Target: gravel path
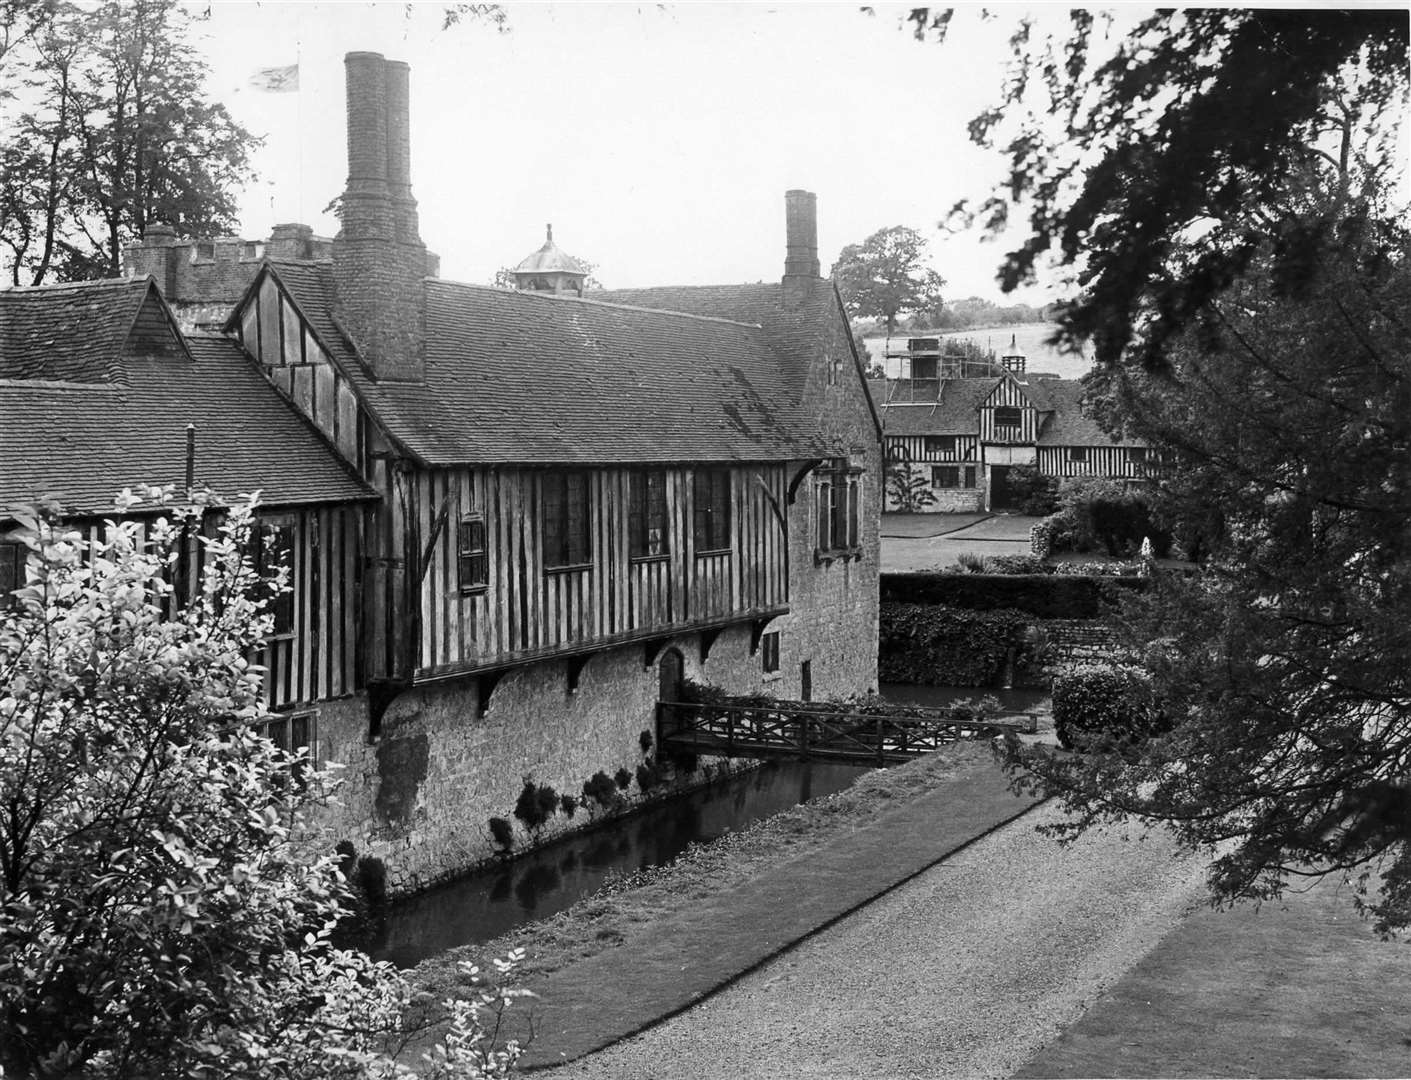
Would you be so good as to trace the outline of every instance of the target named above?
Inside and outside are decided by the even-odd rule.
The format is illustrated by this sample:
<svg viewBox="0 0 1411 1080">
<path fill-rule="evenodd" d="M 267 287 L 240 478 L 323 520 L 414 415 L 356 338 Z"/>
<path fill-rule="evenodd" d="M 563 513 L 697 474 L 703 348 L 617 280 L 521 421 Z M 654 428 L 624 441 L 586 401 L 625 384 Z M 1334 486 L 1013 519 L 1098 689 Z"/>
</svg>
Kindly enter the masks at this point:
<svg viewBox="0 0 1411 1080">
<path fill-rule="evenodd" d="M 1093 832 L 1066 849 L 1034 833 L 1034 825 L 1058 819 L 1059 810 L 1047 804 L 792 950 L 707 1001 L 643 1034 L 576 1063 L 542 1073 L 552 1079 L 832 1078 L 1003 1077 L 1012 1073 L 1160 940 L 1161 936 L 1202 898 L 1203 863 L 1176 853 L 1168 837 L 1119 828 Z"/>
</svg>

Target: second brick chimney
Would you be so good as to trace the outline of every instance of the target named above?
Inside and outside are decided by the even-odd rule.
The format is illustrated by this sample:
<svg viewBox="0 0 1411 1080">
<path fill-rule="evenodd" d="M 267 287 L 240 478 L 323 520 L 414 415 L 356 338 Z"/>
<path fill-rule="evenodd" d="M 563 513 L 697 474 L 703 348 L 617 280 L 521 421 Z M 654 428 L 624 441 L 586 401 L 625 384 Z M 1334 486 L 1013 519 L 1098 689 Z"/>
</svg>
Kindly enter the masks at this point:
<svg viewBox="0 0 1411 1080">
<path fill-rule="evenodd" d="M 424 379 L 425 313 L 425 278 L 428 272 L 428 254 L 419 234 L 415 200 L 410 195 L 408 66 L 371 52 L 351 52 L 345 56 L 347 108 L 348 181 L 342 199 L 341 228 L 333 244 L 333 265 L 338 297 L 337 314 L 377 379 L 412 381 Z"/>
<path fill-rule="evenodd" d="M 808 299 L 816 282 L 820 279 L 820 267 L 817 251 L 817 228 L 816 195 L 811 192 L 795 189 L 786 192 L 786 261 L 782 282 L 785 307 L 797 307 Z"/>
</svg>

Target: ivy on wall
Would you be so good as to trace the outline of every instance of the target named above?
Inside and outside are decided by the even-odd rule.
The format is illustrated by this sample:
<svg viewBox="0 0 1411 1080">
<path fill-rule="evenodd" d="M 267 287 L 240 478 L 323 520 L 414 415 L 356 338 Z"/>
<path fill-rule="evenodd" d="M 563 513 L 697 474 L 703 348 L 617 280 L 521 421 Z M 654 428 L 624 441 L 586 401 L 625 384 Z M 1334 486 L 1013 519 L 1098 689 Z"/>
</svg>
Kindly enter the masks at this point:
<svg viewBox="0 0 1411 1080">
<path fill-rule="evenodd" d="M 1008 659 L 1013 656 L 1017 667 L 1023 668 L 1028 657 L 1023 632 L 1032 618 L 1018 610 L 975 611 L 934 604 L 883 602 L 880 609 L 879 636 L 879 680 L 885 682 L 931 685 L 986 687 L 1001 685 Z"/>
</svg>

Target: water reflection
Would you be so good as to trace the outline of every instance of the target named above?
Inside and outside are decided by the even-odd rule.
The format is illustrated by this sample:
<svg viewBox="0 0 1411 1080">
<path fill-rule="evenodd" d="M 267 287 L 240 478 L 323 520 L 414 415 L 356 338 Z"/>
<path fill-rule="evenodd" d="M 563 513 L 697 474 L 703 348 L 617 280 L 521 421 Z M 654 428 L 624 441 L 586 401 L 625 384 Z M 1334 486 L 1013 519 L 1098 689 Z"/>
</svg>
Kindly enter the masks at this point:
<svg viewBox="0 0 1411 1080">
<path fill-rule="evenodd" d="M 658 805 L 599 830 L 564 839 L 510 863 L 448 884 L 393 905 L 373 953 L 404 968 L 456 945 L 489 940 L 522 923 L 550 916 L 597 890 L 610 874 L 669 863 L 692 842 L 707 842 L 804 801 L 844 789 L 868 768 L 840 764 L 779 762 Z"/>
</svg>

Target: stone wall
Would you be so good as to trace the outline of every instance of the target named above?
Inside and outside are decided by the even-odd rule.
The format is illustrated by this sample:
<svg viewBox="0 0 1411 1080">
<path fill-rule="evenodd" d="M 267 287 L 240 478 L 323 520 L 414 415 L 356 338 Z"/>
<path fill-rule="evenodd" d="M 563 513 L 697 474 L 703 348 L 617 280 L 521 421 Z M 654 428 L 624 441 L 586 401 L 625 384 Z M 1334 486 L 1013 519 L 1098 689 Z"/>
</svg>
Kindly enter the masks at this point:
<svg viewBox="0 0 1411 1080">
<path fill-rule="evenodd" d="M 644 759 L 639 738 L 644 730 L 655 734 L 655 711 L 665 647 L 648 668 L 644 646 L 635 644 L 597 653 L 581 671 L 577 689 L 569 693 L 566 661 L 544 662 L 512 671 L 494 688 L 486 714 L 479 717 L 477 681 L 471 678 L 413 689 L 396 698 L 384 718 L 381 737 L 373 744 L 366 743 L 366 707 L 359 698 L 323 704 L 319 718 L 319 757 L 341 762 L 343 781 L 337 804 L 326 808 L 321 822 L 332 840 L 349 839 L 360 854 L 381 858 L 387 865 L 389 890 L 395 894 L 411 892 L 462 872 L 496 855 L 487 824 L 492 816 L 513 821 L 516 849 L 586 824 L 594 817 L 582 809 L 571 819 L 557 813 L 534 839 L 511 813 L 526 778 L 581 798 L 583 783 L 600 769 L 612 776 L 620 767 L 633 771 Z M 680 651 L 685 677 L 740 693 L 779 693 L 765 677 L 747 625 L 722 631 L 703 662 L 699 634 L 682 635 L 667 646 Z M 630 801 L 643 797 L 635 780 L 625 794 Z"/>
</svg>

